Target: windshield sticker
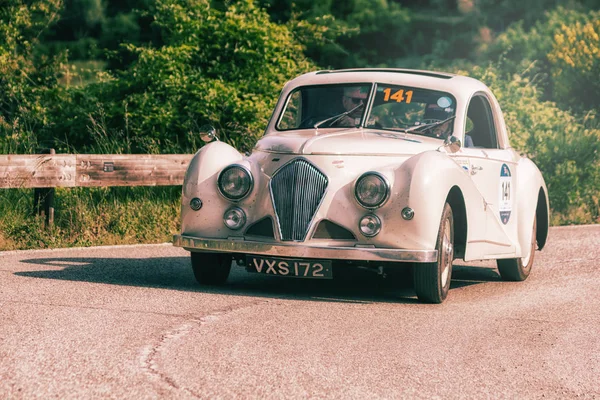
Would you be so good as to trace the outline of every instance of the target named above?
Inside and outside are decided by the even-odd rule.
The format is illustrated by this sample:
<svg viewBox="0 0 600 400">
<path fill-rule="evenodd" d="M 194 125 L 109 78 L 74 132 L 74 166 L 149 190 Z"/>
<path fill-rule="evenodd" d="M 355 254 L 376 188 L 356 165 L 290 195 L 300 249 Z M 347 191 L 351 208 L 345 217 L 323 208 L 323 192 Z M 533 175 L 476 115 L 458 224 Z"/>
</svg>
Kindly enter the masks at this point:
<svg viewBox="0 0 600 400">
<path fill-rule="evenodd" d="M 449 97 L 445 96 L 441 97 L 437 100 L 437 105 L 441 108 L 446 108 L 451 106 L 452 105 L 452 101 Z"/>
<path fill-rule="evenodd" d="M 501 166 L 500 182 L 499 205 L 500 218 L 503 224 L 507 224 L 510 218 L 511 213 L 512 209 L 511 192 L 511 183 L 512 179 L 510 170 L 506 163 Z"/>
<path fill-rule="evenodd" d="M 400 89 L 392 94 L 392 89 L 390 88 L 383 89 L 384 97 L 383 101 L 387 102 L 393 100 L 397 102 L 404 102 L 408 104 L 412 102 L 413 91 L 409 90 L 405 92 L 404 89 Z"/>
</svg>

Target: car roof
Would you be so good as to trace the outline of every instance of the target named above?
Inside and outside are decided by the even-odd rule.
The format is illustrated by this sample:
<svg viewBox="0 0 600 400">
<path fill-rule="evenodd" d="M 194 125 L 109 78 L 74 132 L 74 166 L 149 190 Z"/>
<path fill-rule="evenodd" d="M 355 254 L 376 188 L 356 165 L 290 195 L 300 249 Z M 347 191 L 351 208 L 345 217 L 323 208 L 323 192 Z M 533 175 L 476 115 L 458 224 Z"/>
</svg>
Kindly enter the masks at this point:
<svg viewBox="0 0 600 400">
<path fill-rule="evenodd" d="M 323 70 L 306 73 L 288 82 L 287 89 L 291 89 L 300 86 L 345 83 L 355 83 L 376 82 L 403 85 L 448 92 L 457 95 L 462 94 L 468 96 L 476 91 L 489 89 L 482 82 L 469 77 L 443 72 L 394 68 L 355 68 L 357 69 Z"/>
</svg>

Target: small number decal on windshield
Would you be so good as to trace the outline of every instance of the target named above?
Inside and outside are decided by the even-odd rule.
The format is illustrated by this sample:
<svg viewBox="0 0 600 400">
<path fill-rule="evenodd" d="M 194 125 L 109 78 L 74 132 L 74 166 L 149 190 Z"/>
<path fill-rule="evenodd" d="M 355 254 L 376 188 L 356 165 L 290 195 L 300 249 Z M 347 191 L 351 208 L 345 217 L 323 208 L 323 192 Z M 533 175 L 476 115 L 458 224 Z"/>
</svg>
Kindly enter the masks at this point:
<svg viewBox="0 0 600 400">
<path fill-rule="evenodd" d="M 412 90 L 407 90 L 409 91 L 404 92 L 404 89 L 401 89 L 392 94 L 391 92 L 392 90 L 391 88 L 387 88 L 383 90 L 383 91 L 385 95 L 383 100 L 387 102 L 387 101 L 394 100 L 397 102 L 400 102 L 411 103 L 413 92 Z"/>
</svg>

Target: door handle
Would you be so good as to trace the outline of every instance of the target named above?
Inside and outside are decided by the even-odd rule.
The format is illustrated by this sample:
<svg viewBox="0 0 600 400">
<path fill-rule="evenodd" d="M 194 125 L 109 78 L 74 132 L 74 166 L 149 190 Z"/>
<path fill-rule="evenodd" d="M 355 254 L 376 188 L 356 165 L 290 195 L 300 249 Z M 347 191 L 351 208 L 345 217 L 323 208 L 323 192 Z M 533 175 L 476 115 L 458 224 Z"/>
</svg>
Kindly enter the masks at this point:
<svg viewBox="0 0 600 400">
<path fill-rule="evenodd" d="M 474 165 L 472 165 L 471 170 L 471 174 L 474 175 L 479 171 L 483 170 L 483 167 Z"/>
</svg>

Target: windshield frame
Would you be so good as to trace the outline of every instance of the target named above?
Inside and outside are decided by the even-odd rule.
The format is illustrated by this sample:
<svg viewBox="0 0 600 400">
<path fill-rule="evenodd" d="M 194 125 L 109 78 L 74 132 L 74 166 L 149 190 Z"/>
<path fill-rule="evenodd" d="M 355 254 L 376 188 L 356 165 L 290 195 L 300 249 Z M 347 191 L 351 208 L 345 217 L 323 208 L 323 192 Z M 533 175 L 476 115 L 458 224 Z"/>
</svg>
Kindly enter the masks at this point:
<svg viewBox="0 0 600 400">
<path fill-rule="evenodd" d="M 306 89 L 315 89 L 313 88 L 368 86 L 370 87 L 366 100 L 364 109 L 360 117 L 360 123 L 355 126 L 356 128 L 373 129 L 399 134 L 409 134 L 443 139 L 443 137 L 432 135 L 429 128 L 424 128 L 421 132 L 417 127 L 420 125 L 414 125 L 403 127 L 392 128 L 388 127 L 369 127 L 368 124 L 372 114 L 378 88 L 387 86 L 400 88 L 406 90 L 415 90 L 436 93 L 443 97 L 448 97 L 452 102 L 454 110 L 450 116 L 451 123 L 449 136 L 454 134 L 458 108 L 456 97 L 453 93 L 447 91 L 424 87 L 405 85 L 399 82 L 365 81 L 361 81 L 351 82 L 341 82 L 298 86 L 290 90 L 287 94 L 278 116 L 273 125 L 274 130 L 278 132 L 300 131 L 326 129 L 347 129 L 350 127 L 338 126 L 333 126 L 315 127 L 313 123 L 303 127 L 295 127 L 286 129 L 282 129 L 280 126 L 293 95 L 297 92 Z M 429 124 L 423 124 L 424 127 Z"/>
<path fill-rule="evenodd" d="M 286 129 L 281 129 L 280 125 L 293 94 L 301 90 L 306 89 L 329 87 L 344 87 L 369 86 L 368 93 L 360 119 L 360 123 L 356 126 L 364 128 L 367 120 L 366 117 L 370 112 L 370 108 L 372 104 L 372 99 L 376 85 L 373 81 L 358 81 L 356 82 L 345 82 L 297 86 L 288 93 L 277 119 L 273 127 L 277 132 L 285 132 L 297 130 L 324 129 L 346 129 L 349 127 L 341 127 L 339 126 L 316 128 L 312 125 L 305 127 L 298 127 Z"/>
</svg>

